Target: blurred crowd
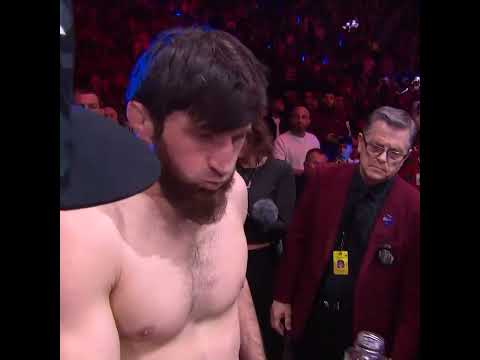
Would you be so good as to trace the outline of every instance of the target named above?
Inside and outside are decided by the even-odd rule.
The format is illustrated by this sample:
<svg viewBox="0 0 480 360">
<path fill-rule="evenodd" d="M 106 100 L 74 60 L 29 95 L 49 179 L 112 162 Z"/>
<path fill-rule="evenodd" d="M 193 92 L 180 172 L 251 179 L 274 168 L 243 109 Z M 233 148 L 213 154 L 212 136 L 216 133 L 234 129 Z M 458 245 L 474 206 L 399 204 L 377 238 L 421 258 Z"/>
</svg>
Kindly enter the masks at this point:
<svg viewBox="0 0 480 360">
<path fill-rule="evenodd" d="M 420 88 L 411 84 L 415 77 L 419 75 L 419 25 L 418 2 L 411 0 L 402 1 L 352 0 L 337 1 L 281 0 L 222 1 L 218 0 L 115 0 L 102 1 L 84 0 L 75 2 L 77 43 L 75 80 L 78 102 L 126 126 L 124 94 L 134 62 L 158 32 L 171 27 L 205 25 L 234 34 L 270 69 L 269 90 L 270 105 L 267 116 L 274 138 L 291 128 L 291 115 L 295 106 L 302 105 L 308 110 L 309 121 L 307 130 L 317 137 L 329 161 L 334 161 L 341 157 L 342 149 L 352 147 L 351 157 L 355 159 L 356 137 L 371 112 L 380 106 L 391 106 L 406 110 L 413 115 L 419 108 Z M 354 19 L 359 27 L 349 29 L 346 25 Z M 408 177 L 417 177 L 413 169 Z M 415 185 L 417 178 L 409 180 Z"/>
</svg>

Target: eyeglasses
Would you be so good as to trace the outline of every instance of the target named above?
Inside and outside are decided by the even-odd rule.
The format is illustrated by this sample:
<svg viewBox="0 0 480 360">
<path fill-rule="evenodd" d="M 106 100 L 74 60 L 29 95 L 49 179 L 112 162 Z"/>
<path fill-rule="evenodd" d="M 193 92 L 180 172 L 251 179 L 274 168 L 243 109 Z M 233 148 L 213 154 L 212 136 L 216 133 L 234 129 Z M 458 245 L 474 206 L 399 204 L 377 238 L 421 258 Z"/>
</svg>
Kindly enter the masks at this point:
<svg viewBox="0 0 480 360">
<path fill-rule="evenodd" d="M 368 142 L 362 133 L 362 139 L 365 144 L 367 152 L 370 156 L 378 158 L 380 156 L 386 151 L 387 156 L 387 160 L 393 163 L 397 163 L 401 161 L 407 157 L 411 151 L 410 148 L 406 154 L 402 152 L 395 150 L 386 148 L 380 145 Z"/>
</svg>

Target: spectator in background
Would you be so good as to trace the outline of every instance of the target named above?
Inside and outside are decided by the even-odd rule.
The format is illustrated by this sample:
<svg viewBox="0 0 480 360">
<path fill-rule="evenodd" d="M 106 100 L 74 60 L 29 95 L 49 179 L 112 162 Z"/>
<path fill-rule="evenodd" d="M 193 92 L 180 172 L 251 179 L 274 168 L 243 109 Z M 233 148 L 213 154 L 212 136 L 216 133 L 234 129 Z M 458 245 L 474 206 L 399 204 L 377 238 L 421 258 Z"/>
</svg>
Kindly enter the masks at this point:
<svg viewBox="0 0 480 360">
<path fill-rule="evenodd" d="M 355 164 L 359 162 L 358 158 L 357 160 L 352 158 L 353 146 L 352 138 L 350 137 L 343 137 L 339 139 L 339 152 L 337 156 L 336 161 L 338 163 L 342 163 Z"/>
<path fill-rule="evenodd" d="M 286 102 L 285 105 L 286 110 L 288 111 L 297 105 L 297 104 L 299 100 L 298 93 L 296 90 L 292 89 L 288 89 L 284 91 L 283 96 Z"/>
<path fill-rule="evenodd" d="M 290 165 L 284 161 L 272 158 L 272 139 L 265 123 L 261 120 L 257 120 L 252 125 L 252 130 L 248 135 L 239 156 L 237 164 L 237 170 L 244 180 L 247 186 L 248 196 L 248 213 L 244 227 L 248 245 L 247 279 L 249 284 L 259 323 L 265 348 L 267 359 L 275 360 L 280 358 L 282 339 L 270 326 L 270 307 L 273 300 L 273 277 L 278 257 L 276 246 L 282 239 L 290 222 L 295 202 L 295 180 Z M 270 209 L 270 213 L 265 216 L 264 212 L 269 209 L 263 210 L 257 207 L 267 199 L 273 202 L 273 207 L 278 211 L 278 216 L 273 216 L 274 210 Z"/>
<path fill-rule="evenodd" d="M 316 95 L 313 91 L 309 90 L 305 91 L 304 92 L 304 96 L 303 101 L 305 105 L 309 111 L 312 118 L 313 113 L 317 113 L 319 108 L 319 103 L 318 99 Z"/>
<path fill-rule="evenodd" d="M 285 120 L 285 104 L 283 98 L 280 96 L 276 96 L 271 99 L 270 105 L 270 112 L 267 116 L 265 120 L 273 140 L 275 139 L 281 134 L 288 130 L 287 118 Z"/>
<path fill-rule="evenodd" d="M 313 175 L 318 167 L 328 162 L 328 159 L 325 154 L 322 150 L 317 148 L 313 148 L 307 152 L 304 165 L 304 174 L 301 175 L 303 175 L 307 177 L 307 178 L 313 176 Z"/>
<path fill-rule="evenodd" d="M 307 152 L 313 148 L 320 148 L 320 143 L 316 136 L 306 131 L 306 130 L 310 124 L 310 115 L 308 109 L 304 106 L 295 106 L 290 116 L 290 130 L 281 135 L 275 140 L 273 152 L 274 157 L 278 159 L 287 161 L 292 167 L 295 175 L 301 175 L 304 170 L 304 163 Z"/>
<path fill-rule="evenodd" d="M 313 148 L 307 152 L 304 165 L 304 173 L 295 177 L 296 191 L 296 200 L 298 204 L 298 202 L 304 189 L 306 181 L 311 178 L 314 174 L 316 169 L 328 162 L 328 158 L 321 149 Z"/>
<path fill-rule="evenodd" d="M 338 150 L 338 139 L 343 136 L 348 136 L 350 133 L 346 123 L 346 115 L 342 108 L 336 108 L 336 96 L 333 89 L 327 89 L 324 94 L 316 122 L 312 125 L 311 130 L 314 135 L 316 135 L 319 140 L 322 144 L 322 148 L 330 160 L 335 160 Z"/>
<path fill-rule="evenodd" d="M 368 92 L 372 87 L 374 88 L 378 85 L 378 81 L 375 75 L 375 70 L 376 64 L 373 56 L 368 53 L 363 56 L 361 62 L 361 71 L 358 77 L 356 85 L 356 91 L 360 98 L 364 98 L 368 96 Z"/>
<path fill-rule="evenodd" d="M 85 108 L 95 112 L 100 115 L 103 115 L 103 111 L 101 107 L 100 100 L 96 93 L 92 90 L 88 89 L 76 89 L 74 93 L 74 98 L 75 104 L 79 105 Z"/>
<path fill-rule="evenodd" d="M 118 114 L 116 110 L 112 107 L 105 107 L 103 108 L 104 116 L 111 119 L 115 122 L 118 123 Z"/>
</svg>

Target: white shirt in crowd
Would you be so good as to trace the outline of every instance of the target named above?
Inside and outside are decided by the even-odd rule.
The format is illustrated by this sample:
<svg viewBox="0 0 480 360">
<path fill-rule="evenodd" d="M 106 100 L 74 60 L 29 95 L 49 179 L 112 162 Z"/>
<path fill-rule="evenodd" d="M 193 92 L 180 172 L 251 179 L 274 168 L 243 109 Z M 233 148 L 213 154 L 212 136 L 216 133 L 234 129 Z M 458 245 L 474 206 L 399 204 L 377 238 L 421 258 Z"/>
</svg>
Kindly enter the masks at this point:
<svg viewBox="0 0 480 360">
<path fill-rule="evenodd" d="M 305 158 L 308 151 L 313 148 L 320 148 L 320 143 L 316 136 L 310 133 L 306 132 L 303 138 L 292 134 L 289 130 L 279 136 L 274 142 L 273 155 L 276 159 L 285 160 L 296 170 L 303 170 Z"/>
</svg>

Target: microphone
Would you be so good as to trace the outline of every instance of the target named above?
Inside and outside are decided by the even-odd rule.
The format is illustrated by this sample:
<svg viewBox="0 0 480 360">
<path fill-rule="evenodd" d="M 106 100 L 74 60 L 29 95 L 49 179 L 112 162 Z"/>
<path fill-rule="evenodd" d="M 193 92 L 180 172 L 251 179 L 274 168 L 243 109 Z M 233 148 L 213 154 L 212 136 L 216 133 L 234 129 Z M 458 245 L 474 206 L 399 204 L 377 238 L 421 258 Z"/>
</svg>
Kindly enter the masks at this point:
<svg viewBox="0 0 480 360">
<path fill-rule="evenodd" d="M 266 199 L 261 199 L 255 202 L 252 207 L 250 213 L 250 217 L 258 223 L 263 226 L 264 229 L 269 227 L 277 222 L 279 214 L 278 208 L 274 202 L 268 198 L 264 198 Z"/>
</svg>

